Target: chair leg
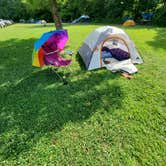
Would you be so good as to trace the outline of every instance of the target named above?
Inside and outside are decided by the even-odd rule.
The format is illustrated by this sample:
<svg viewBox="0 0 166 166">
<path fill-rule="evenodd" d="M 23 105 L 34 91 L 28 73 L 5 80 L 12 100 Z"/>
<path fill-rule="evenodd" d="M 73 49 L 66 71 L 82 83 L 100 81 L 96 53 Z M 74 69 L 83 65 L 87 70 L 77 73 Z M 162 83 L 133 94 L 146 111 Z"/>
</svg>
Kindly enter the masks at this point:
<svg viewBox="0 0 166 166">
<path fill-rule="evenodd" d="M 61 74 L 57 74 L 59 73 L 54 69 L 53 70 L 54 72 L 60 79 L 64 84 L 65 85 L 69 84 L 68 83 L 64 78 L 59 75 Z"/>
</svg>

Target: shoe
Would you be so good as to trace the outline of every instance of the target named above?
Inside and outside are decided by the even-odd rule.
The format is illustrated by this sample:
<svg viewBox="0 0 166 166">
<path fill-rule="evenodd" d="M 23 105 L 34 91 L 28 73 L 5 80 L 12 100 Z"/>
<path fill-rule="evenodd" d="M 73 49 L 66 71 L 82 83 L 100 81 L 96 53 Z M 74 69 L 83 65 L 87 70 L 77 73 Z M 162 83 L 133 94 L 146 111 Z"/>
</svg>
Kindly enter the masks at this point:
<svg viewBox="0 0 166 166">
<path fill-rule="evenodd" d="M 133 76 L 128 74 L 129 73 L 122 72 L 124 73 L 121 73 L 122 76 L 129 79 L 135 78 Z"/>
</svg>

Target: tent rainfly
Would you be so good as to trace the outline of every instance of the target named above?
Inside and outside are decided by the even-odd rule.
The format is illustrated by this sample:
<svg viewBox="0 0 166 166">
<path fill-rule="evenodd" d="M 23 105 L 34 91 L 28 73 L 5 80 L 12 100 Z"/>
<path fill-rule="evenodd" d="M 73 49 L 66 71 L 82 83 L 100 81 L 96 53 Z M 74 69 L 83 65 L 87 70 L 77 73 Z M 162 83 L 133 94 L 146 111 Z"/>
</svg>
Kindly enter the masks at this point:
<svg viewBox="0 0 166 166">
<path fill-rule="evenodd" d="M 90 70 L 97 69 L 102 67 L 106 67 L 106 65 L 102 56 L 102 51 L 103 47 L 107 47 L 116 48 L 123 50 L 128 53 L 133 64 L 139 64 L 143 63 L 142 59 L 139 54 L 133 42 L 127 34 L 121 29 L 116 27 L 110 26 L 104 26 L 97 29 L 90 33 L 83 43 L 83 44 L 79 50 L 80 51 L 78 51 L 84 62 L 87 69 Z"/>
<path fill-rule="evenodd" d="M 135 26 L 136 24 L 134 20 L 128 20 L 124 22 L 123 25 L 124 26 Z"/>
</svg>

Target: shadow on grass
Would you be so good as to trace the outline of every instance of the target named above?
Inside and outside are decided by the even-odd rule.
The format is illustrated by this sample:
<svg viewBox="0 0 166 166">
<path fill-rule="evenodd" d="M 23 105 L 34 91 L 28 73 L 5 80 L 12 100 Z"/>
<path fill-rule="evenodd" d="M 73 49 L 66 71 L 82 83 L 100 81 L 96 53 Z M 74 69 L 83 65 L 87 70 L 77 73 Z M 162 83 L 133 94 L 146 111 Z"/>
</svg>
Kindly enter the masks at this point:
<svg viewBox="0 0 166 166">
<path fill-rule="evenodd" d="M 81 123 L 88 119 L 97 111 L 101 110 L 105 112 L 111 111 L 110 113 L 117 109 L 121 109 L 121 103 L 123 96 L 123 94 L 119 85 L 110 83 L 109 80 L 117 78 L 117 74 L 111 75 L 106 70 L 87 72 L 81 71 L 78 76 L 74 74 L 71 77 L 70 85 L 63 86 L 61 82 L 57 82 L 54 76 L 46 70 L 33 70 L 31 63 L 31 55 L 34 39 L 17 41 L 15 38 L 13 40 L 0 43 L 0 52 L 2 53 L 0 58 L 1 62 L 1 73 L 0 94 L 1 92 L 0 101 L 1 110 L 0 115 L 0 154 L 5 159 L 19 156 L 21 153 L 26 152 L 35 146 L 35 145 L 43 136 L 52 132 L 57 133 L 63 128 L 63 126 L 69 122 L 76 123 L 74 122 Z"/>
<path fill-rule="evenodd" d="M 55 24 L 53 23 L 49 23 L 45 26 L 41 24 L 27 24 L 29 25 L 24 27 L 29 28 L 33 28 L 31 29 L 36 28 L 51 28 L 51 27 L 55 29 Z M 63 27 L 66 28 L 64 27 L 72 26 L 72 24 L 68 23 L 63 23 Z M 25 25 L 27 25 L 26 23 Z"/>
<path fill-rule="evenodd" d="M 15 39 L 11 39 L 11 40 L 0 42 L 0 50 L 1 54 L 0 59 L 0 66 L 1 78 L 0 82 L 5 80 L 3 79 L 5 79 L 8 81 L 13 81 L 20 78 L 21 77 L 26 75 L 26 72 L 28 72 L 32 71 L 32 67 L 31 69 L 30 67 L 32 63 L 32 56 L 33 46 L 36 39 L 22 40 Z M 17 73 L 16 75 L 14 74 Z M 12 76 L 14 77 L 9 77 Z"/>
<path fill-rule="evenodd" d="M 33 28 L 31 29 L 38 28 L 52 28 L 50 27 L 55 28 L 55 25 L 53 23 L 49 23 L 45 26 L 41 24 L 32 24 L 26 23 L 21 25 L 25 25 L 25 28 Z M 27 25 L 28 25 L 28 26 L 27 27 Z"/>
<path fill-rule="evenodd" d="M 151 46 L 155 48 L 159 48 L 166 49 L 166 28 L 155 28 L 156 34 L 156 35 L 153 40 L 154 41 L 148 41 L 147 43 Z"/>
<path fill-rule="evenodd" d="M 131 30 L 129 31 L 134 30 L 152 30 L 156 32 L 156 36 L 154 37 L 152 41 L 147 41 L 147 44 L 155 48 L 159 48 L 166 49 L 166 43 L 165 45 L 166 41 L 166 36 L 165 38 L 166 34 L 166 30 L 165 28 L 161 28 L 153 26 L 148 26 L 142 25 L 144 26 L 137 25 L 139 26 L 129 27 L 123 27 L 124 30 Z M 146 33 L 145 31 L 144 33 Z"/>
<path fill-rule="evenodd" d="M 76 56 L 76 61 L 78 62 L 80 69 L 85 71 L 86 69 L 86 67 L 79 53 L 77 51 Z"/>
</svg>

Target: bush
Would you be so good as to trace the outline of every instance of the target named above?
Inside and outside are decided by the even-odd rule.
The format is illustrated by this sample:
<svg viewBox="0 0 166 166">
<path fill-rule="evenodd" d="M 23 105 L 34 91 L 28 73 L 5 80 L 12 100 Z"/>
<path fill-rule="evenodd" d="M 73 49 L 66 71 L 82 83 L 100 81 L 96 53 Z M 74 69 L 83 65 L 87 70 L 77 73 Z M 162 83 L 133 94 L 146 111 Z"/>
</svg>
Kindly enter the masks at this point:
<svg viewBox="0 0 166 166">
<path fill-rule="evenodd" d="M 158 9 L 155 14 L 154 19 L 154 23 L 159 26 L 164 26 L 165 28 L 166 24 L 166 18 L 165 20 L 166 16 L 166 10 L 164 6 L 163 7 Z"/>
</svg>

